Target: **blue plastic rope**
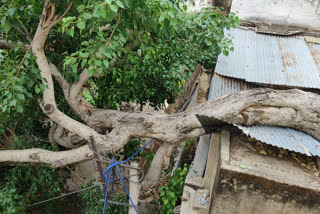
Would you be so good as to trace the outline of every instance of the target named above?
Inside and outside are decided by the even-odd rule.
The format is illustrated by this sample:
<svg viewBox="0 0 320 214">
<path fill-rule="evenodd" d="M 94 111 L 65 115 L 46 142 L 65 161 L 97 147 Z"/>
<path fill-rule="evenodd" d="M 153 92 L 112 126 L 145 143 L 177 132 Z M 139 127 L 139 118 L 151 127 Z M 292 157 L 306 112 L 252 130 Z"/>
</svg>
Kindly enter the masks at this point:
<svg viewBox="0 0 320 214">
<path fill-rule="evenodd" d="M 117 170 L 120 178 L 122 182 L 124 188 L 128 196 L 131 203 L 137 214 L 139 214 L 126 187 L 124 180 L 120 171 L 118 165 L 123 164 L 127 162 L 137 155 L 139 153 L 155 139 L 152 139 L 149 141 L 142 147 L 131 156 L 127 159 L 123 161 L 119 162 L 116 162 L 113 158 L 112 160 L 109 167 L 103 172 L 103 177 L 105 180 L 105 184 L 104 189 L 105 197 L 103 210 L 103 214 L 104 214 L 106 209 L 106 205 L 108 204 L 107 199 L 108 188 L 110 183 L 114 181 L 114 176 L 115 172 L 114 168 L 115 166 Z M 198 87 L 196 90 L 183 106 L 182 106 L 178 112 L 181 112 L 185 107 L 191 100 L 193 96 L 197 93 L 198 89 Z M 110 179 L 110 178 L 112 174 L 112 179 Z M 112 187 L 112 191 L 113 193 L 113 189 Z M 106 176 L 107 173 L 107 178 Z"/>
<path fill-rule="evenodd" d="M 198 89 L 198 87 L 196 90 L 192 95 L 183 106 L 179 109 L 178 113 L 182 111 L 185 107 L 191 100 L 193 96 L 197 93 Z"/>
</svg>

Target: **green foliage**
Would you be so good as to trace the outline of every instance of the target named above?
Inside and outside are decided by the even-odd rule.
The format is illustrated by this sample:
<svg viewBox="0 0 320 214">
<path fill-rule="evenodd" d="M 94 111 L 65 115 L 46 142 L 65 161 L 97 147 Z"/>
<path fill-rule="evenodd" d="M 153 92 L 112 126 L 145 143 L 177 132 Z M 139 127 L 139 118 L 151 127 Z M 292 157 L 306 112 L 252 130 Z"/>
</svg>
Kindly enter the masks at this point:
<svg viewBox="0 0 320 214">
<path fill-rule="evenodd" d="M 85 214 L 91 214 L 102 213 L 103 209 L 103 202 L 99 202 L 99 200 L 104 198 L 104 194 L 100 192 L 100 188 L 98 185 L 97 187 L 81 192 L 80 197 L 85 207 Z M 119 214 L 123 214 L 128 213 L 128 207 L 119 205 L 111 204 L 106 209 L 106 213 Z M 124 203 L 128 203 L 128 199 L 126 194 L 124 193 L 115 193 L 112 198 L 111 200 L 114 201 Z M 86 185 L 80 185 L 80 189 L 81 188 L 89 187 L 93 185 L 94 180 L 90 180 Z"/>
<path fill-rule="evenodd" d="M 125 160 L 130 157 L 137 151 L 145 144 L 145 140 L 143 140 L 139 138 L 133 138 L 124 146 L 122 151 L 118 154 L 121 155 L 123 160 Z M 141 152 L 135 156 L 132 160 L 132 161 L 136 161 L 140 158 L 141 154 Z"/>
<path fill-rule="evenodd" d="M 121 103 L 133 101 L 142 104 L 148 103 L 157 108 L 163 107 L 165 101 L 172 103 L 181 91 L 181 83 L 186 81 L 197 64 L 201 64 L 208 68 L 212 67 L 220 52 L 226 55 L 233 50 L 230 38 L 225 36 L 224 30 L 238 25 L 240 21 L 233 12 L 227 17 L 222 15 L 220 8 L 209 8 L 199 13 L 188 13 L 184 0 L 133 0 L 83 0 L 75 1 L 65 17 L 50 30 L 46 43 L 45 50 L 47 59 L 56 65 L 68 82 L 72 83 L 78 81 L 81 72 L 86 68 L 92 78 L 86 83 L 91 91 L 83 90 L 83 96 L 91 103 L 100 108 L 118 108 Z M 0 121 L 0 134 L 5 134 L 8 127 L 16 127 L 17 134 L 24 137 L 19 137 L 13 142 L 6 142 L 3 146 L 14 149 L 20 149 L 37 147 L 56 150 L 41 140 L 36 140 L 48 133 L 46 117 L 39 108 L 37 101 L 46 87 L 46 80 L 42 80 L 32 52 L 26 50 L 29 43 L 24 26 L 32 39 L 39 22 L 44 1 L 26 0 L 2 0 L 0 7 L 0 39 L 11 40 L 17 45 L 14 49 L 0 51 Z M 24 205 L 57 195 L 61 190 L 64 176 L 60 175 L 63 171 L 36 164 L 21 164 L 15 167 L 9 166 L 1 167 L 0 202 L 0 213 L 22 213 L 26 210 Z M 166 186 L 161 187 L 161 195 L 162 213 L 170 212 L 181 192 L 187 170 L 186 166 L 183 170 L 178 170 Z M 58 108 L 70 116 L 78 120 L 63 97 L 61 89 L 55 83 L 55 91 Z M 134 138 L 125 148 L 121 155 L 125 158 L 131 155 L 140 148 L 142 142 Z M 56 1 L 56 13 L 62 16 L 71 0 Z M 96 204 L 88 194 L 83 200 L 89 208 Z M 140 157 L 152 160 L 154 154 L 141 153 Z M 100 204 L 97 208 L 92 208 L 92 212 L 101 210 Z M 45 211 L 50 213 L 50 207 L 47 203 Z M 95 74 L 100 74 L 98 78 Z"/>
<path fill-rule="evenodd" d="M 56 169 L 44 164 L 26 163 L 18 163 L 14 164 L 6 163 L 2 163 L 0 169 L 0 213 L 24 213 L 28 212 L 47 213 L 56 213 L 60 211 L 59 204 L 61 200 L 54 201 L 31 207 L 26 206 L 52 197 L 58 196 L 62 191 L 67 174 L 64 168 Z M 31 101 L 27 106 L 34 106 L 31 108 L 27 108 L 24 113 L 18 113 L 13 111 L 5 114 L 0 113 L 0 149 L 23 149 L 40 148 L 58 152 L 57 146 L 51 146 L 46 140 L 48 130 L 45 123 L 39 123 L 39 119 L 45 115 L 40 114 Z"/>
<path fill-rule="evenodd" d="M 122 150 L 115 155 L 114 156 L 115 159 L 120 160 L 120 156 L 122 160 L 125 160 L 132 156 L 134 153 L 138 151 L 141 147 L 145 145 L 146 141 L 139 138 L 133 138 L 124 146 Z M 131 159 L 131 161 L 135 161 L 138 162 L 141 160 L 147 160 L 147 165 L 150 166 L 155 155 L 155 152 L 146 152 L 145 148 L 144 150 L 143 150 Z"/>
<path fill-rule="evenodd" d="M 155 155 L 155 152 L 150 152 L 148 153 L 144 151 L 141 151 L 141 159 L 143 159 L 147 160 L 147 165 L 150 166 L 151 166 L 152 161 Z"/>
<path fill-rule="evenodd" d="M 154 1 L 144 0 L 131 1 L 127 0 L 83 0 L 75 2 L 65 17 L 51 31 L 47 40 L 46 53 L 49 60 L 57 65 L 69 82 L 77 81 L 82 70 L 87 68 L 90 75 L 101 74 L 100 78 L 92 77 L 91 82 L 95 96 L 95 100 L 87 93 L 85 97 L 90 102 L 100 107 L 118 108 L 121 103 L 133 101 L 143 104 L 147 102 L 157 108 L 161 108 L 164 102 L 172 103 L 181 90 L 180 84 L 186 81 L 197 64 L 201 64 L 208 68 L 212 66 L 221 52 L 227 55 L 232 49 L 231 39 L 225 36 L 223 30 L 239 25 L 239 20 L 233 12 L 227 17 L 221 14 L 221 8 L 209 8 L 199 13 L 188 13 L 184 0 L 158 0 Z M 36 97 L 46 86 L 39 83 L 39 73 L 30 52 L 19 67 L 24 51 L 21 45 L 18 55 L 13 49 L 4 53 L 4 59 L 0 66 L 0 72 L 4 81 L 0 90 L 1 100 L 0 104 L 3 112 L 14 110 L 21 111 L 27 97 Z M 22 23 L 29 29 L 36 29 L 41 12 L 42 2 L 31 0 L 24 1 L 20 0 L 14 1 L 5 0 L 0 7 L 0 36 L 15 42 L 27 43 L 25 36 L 21 35 L 16 29 L 23 29 Z M 64 12 L 68 1 L 58 1 L 56 11 L 60 15 Z"/>
<path fill-rule="evenodd" d="M 0 175 L 1 179 L 0 190 L 0 213 L 12 214 L 17 213 L 25 213 L 32 210 L 42 210 L 38 213 L 56 213 L 59 209 L 59 205 L 57 201 L 53 202 L 48 202 L 42 205 L 27 208 L 27 205 L 50 198 L 57 196 L 62 190 L 67 175 L 64 169 L 55 169 L 46 165 L 40 164 L 19 164 L 11 166 L 5 165 L 0 168 Z M 11 141 L 11 149 L 23 149 L 37 147 L 57 150 L 57 148 L 52 148 L 40 140 L 34 137 L 16 137 Z M 8 143 L 3 145 L 9 146 Z"/>
<path fill-rule="evenodd" d="M 41 82 L 39 71 L 35 63 L 35 57 L 30 54 L 32 53 L 27 53 L 23 62 L 23 64 L 19 65 L 20 62 L 25 53 L 25 49 L 19 46 L 14 49 L 3 51 L 4 61 L 0 65 L 0 107 L 3 112 L 12 112 L 12 110 L 22 113 L 24 109 L 24 106 L 28 105 L 28 103 L 33 102 L 33 98 L 43 91 L 45 87 Z"/>
<path fill-rule="evenodd" d="M 91 189 L 84 191 L 80 193 L 80 197 L 85 207 L 84 213 L 89 214 L 102 213 L 103 207 L 103 205 L 99 200 L 104 198 L 104 194 L 100 192 L 100 187 L 98 186 Z M 80 187 L 81 189 L 92 186 L 94 182 L 94 180 L 90 180 L 86 185 L 80 185 Z"/>
<path fill-rule="evenodd" d="M 179 168 L 177 168 L 173 176 L 168 177 L 168 183 L 164 185 L 159 187 L 160 195 L 160 202 L 161 208 L 160 213 L 162 214 L 173 213 L 173 209 L 175 208 L 177 202 L 181 196 L 183 191 L 183 187 L 185 182 L 186 177 L 188 173 L 189 168 L 185 164 L 183 169 Z"/>
<path fill-rule="evenodd" d="M 189 139 L 185 143 L 182 155 L 182 164 L 185 164 L 190 165 L 194 159 L 195 154 L 197 146 L 197 139 L 193 138 Z"/>
</svg>

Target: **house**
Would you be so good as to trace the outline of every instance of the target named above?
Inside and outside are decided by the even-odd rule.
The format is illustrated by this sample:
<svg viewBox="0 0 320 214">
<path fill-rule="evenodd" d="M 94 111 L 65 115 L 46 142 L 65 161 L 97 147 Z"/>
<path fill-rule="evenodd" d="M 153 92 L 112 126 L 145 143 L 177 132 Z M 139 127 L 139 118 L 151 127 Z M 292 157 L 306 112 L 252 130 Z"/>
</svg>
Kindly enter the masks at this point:
<svg viewBox="0 0 320 214">
<path fill-rule="evenodd" d="M 209 213 L 214 214 L 243 213 L 320 213 L 320 182 L 318 161 L 320 156 L 320 143 L 310 135 L 293 129 L 273 126 L 258 126 L 248 127 L 237 126 L 231 130 L 227 129 L 217 130 L 210 135 L 201 137 L 197 150 L 194 165 L 187 176 L 180 213 Z M 287 89 L 296 88 L 320 94 L 320 1 L 292 0 L 233 0 L 230 11 L 237 12 L 243 26 L 225 32 L 233 37 L 234 51 L 227 56 L 221 54 L 218 59 L 211 82 L 209 100 L 235 92 L 258 87 L 269 87 L 279 89 Z M 206 164 L 197 164 L 202 162 Z"/>
</svg>

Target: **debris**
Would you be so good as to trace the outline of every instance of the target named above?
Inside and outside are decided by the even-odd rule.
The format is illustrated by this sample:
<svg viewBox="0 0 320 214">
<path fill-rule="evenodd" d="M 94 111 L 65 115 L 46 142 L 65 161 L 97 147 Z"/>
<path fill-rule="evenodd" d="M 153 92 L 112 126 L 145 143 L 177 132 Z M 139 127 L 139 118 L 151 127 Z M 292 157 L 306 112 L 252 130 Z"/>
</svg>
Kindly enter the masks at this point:
<svg viewBox="0 0 320 214">
<path fill-rule="evenodd" d="M 319 176 L 320 160 L 320 158 L 316 157 L 315 156 L 316 159 L 307 156 L 299 153 L 297 153 L 290 151 L 285 150 L 285 149 L 262 143 L 257 140 L 253 138 L 249 138 L 249 143 L 242 142 L 244 143 L 241 143 L 251 150 L 259 152 L 261 154 L 265 155 L 270 156 L 287 159 L 292 159 L 297 162 L 298 162 L 301 167 L 303 167 L 312 172 L 317 176 Z M 247 168 L 246 166 L 242 165 L 241 168 Z M 318 166 L 316 162 L 316 161 L 318 161 Z"/>
</svg>

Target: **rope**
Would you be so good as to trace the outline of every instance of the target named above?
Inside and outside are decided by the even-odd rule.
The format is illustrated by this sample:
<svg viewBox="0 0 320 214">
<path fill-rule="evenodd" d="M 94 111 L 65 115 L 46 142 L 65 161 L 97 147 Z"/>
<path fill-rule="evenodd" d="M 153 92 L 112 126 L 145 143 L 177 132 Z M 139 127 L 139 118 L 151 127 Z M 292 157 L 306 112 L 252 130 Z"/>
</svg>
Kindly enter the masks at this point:
<svg viewBox="0 0 320 214">
<path fill-rule="evenodd" d="M 192 98 L 197 92 L 199 88 L 198 87 L 195 91 L 183 106 L 179 109 L 178 113 L 182 111 L 185 107 L 191 100 Z"/>
<path fill-rule="evenodd" d="M 103 173 L 103 177 L 105 180 L 105 186 L 104 190 L 105 196 L 103 211 L 103 214 L 104 214 L 106 209 L 106 205 L 108 204 L 107 196 L 109 184 L 114 181 L 114 179 L 110 179 L 111 174 L 114 175 L 114 168 L 116 167 L 117 170 L 120 178 L 122 182 L 124 188 L 128 196 L 131 203 L 137 214 L 139 214 L 137 210 L 127 189 L 120 171 L 118 165 L 123 164 L 124 164 L 129 161 L 139 153 L 155 139 L 152 139 L 149 141 L 142 147 L 131 156 L 127 159 L 123 161 L 117 162 L 113 159 L 110 164 L 110 165 Z M 183 106 L 182 106 L 178 112 L 181 112 L 185 107 L 191 100 L 193 96 L 197 93 L 198 89 L 198 87 L 195 91 Z M 111 196 L 113 192 L 113 190 L 112 189 Z M 107 173 L 107 178 L 106 176 Z"/>
</svg>

